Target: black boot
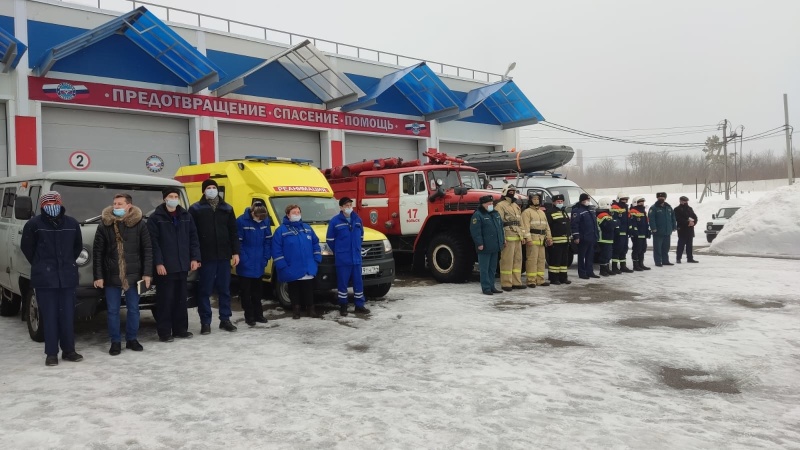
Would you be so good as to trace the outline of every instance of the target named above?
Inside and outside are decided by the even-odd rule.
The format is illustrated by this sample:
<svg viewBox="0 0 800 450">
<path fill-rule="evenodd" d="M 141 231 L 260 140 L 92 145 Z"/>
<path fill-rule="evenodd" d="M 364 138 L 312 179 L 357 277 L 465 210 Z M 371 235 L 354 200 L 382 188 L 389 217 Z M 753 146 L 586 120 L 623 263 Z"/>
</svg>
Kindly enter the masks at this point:
<svg viewBox="0 0 800 450">
<path fill-rule="evenodd" d="M 598 267 L 600 267 L 600 276 L 606 277 L 609 276 L 609 269 L 607 264 L 602 264 Z"/>
<path fill-rule="evenodd" d="M 635 271 L 642 271 L 645 270 L 641 268 L 641 262 L 639 261 L 633 261 L 634 272 Z"/>
<path fill-rule="evenodd" d="M 344 317 L 348 315 L 348 306 L 347 304 L 343 304 L 339 306 L 339 308 L 340 316 Z"/>
<path fill-rule="evenodd" d="M 121 352 L 121 343 L 119 342 L 112 342 L 109 352 L 110 355 L 115 356 L 120 354 Z"/>
<path fill-rule="evenodd" d="M 649 267 L 645 266 L 643 261 L 640 261 L 640 268 L 646 271 L 652 269 Z"/>
<path fill-rule="evenodd" d="M 615 275 L 623 273 L 620 271 L 619 264 L 616 262 L 612 262 L 612 268 L 610 274 Z"/>
<path fill-rule="evenodd" d="M 625 262 L 620 262 L 620 272 L 623 273 L 633 273 L 634 271 L 630 269 L 627 268 L 627 263 Z"/>
<path fill-rule="evenodd" d="M 293 314 L 292 319 L 300 319 L 301 317 L 300 307 L 298 304 L 294 304 L 293 306 L 292 304 Z"/>
<path fill-rule="evenodd" d="M 314 318 L 319 318 L 322 316 L 321 315 L 317 313 L 314 303 L 311 303 L 309 306 L 308 310 L 309 314 L 309 317 Z"/>
<path fill-rule="evenodd" d="M 220 321 L 219 328 L 226 331 L 231 332 L 237 331 L 237 327 L 229 320 L 222 320 L 224 321 Z"/>
</svg>

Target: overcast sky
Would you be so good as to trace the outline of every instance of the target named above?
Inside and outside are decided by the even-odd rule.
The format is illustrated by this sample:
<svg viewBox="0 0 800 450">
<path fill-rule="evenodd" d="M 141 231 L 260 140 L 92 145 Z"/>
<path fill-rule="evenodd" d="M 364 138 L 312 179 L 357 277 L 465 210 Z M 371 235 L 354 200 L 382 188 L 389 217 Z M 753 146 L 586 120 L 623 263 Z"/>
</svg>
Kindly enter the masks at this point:
<svg viewBox="0 0 800 450">
<path fill-rule="evenodd" d="M 745 127 L 744 137 L 784 124 L 782 93 L 789 94 L 790 123 L 800 124 L 800 0 L 684 0 L 658 1 L 642 0 L 476 1 L 430 0 L 422 2 L 390 2 L 371 0 L 315 0 L 287 1 L 231 0 L 152 0 L 162 4 L 353 45 L 502 74 L 511 62 L 518 63 L 510 75 L 549 122 L 606 135 L 662 142 L 704 142 L 723 118 Z M 561 142 L 583 150 L 587 161 L 609 155 L 623 155 L 641 149 L 658 148 L 598 141 L 562 133 L 538 124 L 521 130 L 522 148 Z M 784 136 L 744 143 L 744 152 L 768 149 L 785 152 Z"/>
</svg>

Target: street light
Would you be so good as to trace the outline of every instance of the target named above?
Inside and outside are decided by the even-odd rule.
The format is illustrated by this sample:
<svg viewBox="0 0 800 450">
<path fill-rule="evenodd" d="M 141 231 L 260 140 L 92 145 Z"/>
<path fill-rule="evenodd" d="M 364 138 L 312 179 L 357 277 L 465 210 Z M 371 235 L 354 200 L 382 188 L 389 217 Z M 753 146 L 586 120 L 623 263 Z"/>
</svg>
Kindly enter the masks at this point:
<svg viewBox="0 0 800 450">
<path fill-rule="evenodd" d="M 502 78 L 504 80 L 513 80 L 511 79 L 513 78 L 508 76 L 511 71 L 516 67 L 516 62 L 511 62 Z"/>
</svg>

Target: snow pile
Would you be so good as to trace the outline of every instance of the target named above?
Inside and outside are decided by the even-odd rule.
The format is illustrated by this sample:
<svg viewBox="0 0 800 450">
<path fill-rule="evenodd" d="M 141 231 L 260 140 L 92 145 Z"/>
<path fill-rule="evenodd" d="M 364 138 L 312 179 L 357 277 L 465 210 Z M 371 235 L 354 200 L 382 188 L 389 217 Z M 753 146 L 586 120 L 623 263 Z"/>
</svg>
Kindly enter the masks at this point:
<svg viewBox="0 0 800 450">
<path fill-rule="evenodd" d="M 729 220 L 708 250 L 713 253 L 729 255 L 743 255 L 800 258 L 800 185 L 796 184 L 778 189 L 765 195 L 751 205 L 743 207 Z"/>
</svg>

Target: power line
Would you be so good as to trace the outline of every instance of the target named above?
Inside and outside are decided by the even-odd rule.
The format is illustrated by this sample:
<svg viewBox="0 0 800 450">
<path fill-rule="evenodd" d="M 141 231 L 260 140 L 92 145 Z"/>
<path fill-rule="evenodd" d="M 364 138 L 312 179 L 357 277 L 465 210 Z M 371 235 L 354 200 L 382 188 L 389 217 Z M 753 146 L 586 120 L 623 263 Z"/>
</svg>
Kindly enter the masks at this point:
<svg viewBox="0 0 800 450">
<path fill-rule="evenodd" d="M 664 127 L 642 128 L 616 129 L 611 129 L 589 130 L 587 131 L 598 132 L 606 132 L 629 131 L 638 131 L 661 130 L 675 129 L 690 128 L 705 128 L 714 127 L 715 130 L 718 124 L 709 124 L 705 125 L 678 126 L 670 127 Z M 528 131 L 539 131 L 534 128 L 523 128 L 523 130 Z"/>
</svg>

